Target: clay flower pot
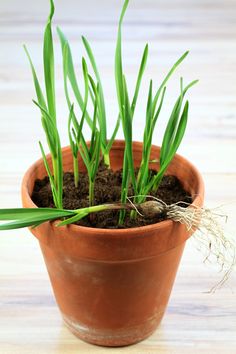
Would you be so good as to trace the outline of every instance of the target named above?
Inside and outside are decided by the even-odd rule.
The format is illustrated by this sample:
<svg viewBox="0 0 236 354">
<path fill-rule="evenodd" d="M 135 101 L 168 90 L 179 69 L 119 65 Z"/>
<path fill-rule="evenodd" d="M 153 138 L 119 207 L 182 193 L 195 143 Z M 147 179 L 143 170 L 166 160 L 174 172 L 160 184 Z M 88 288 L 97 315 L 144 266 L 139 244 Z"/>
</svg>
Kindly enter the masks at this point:
<svg viewBox="0 0 236 354">
<path fill-rule="evenodd" d="M 164 314 L 175 278 L 186 240 L 191 236 L 184 225 L 169 220 L 151 225 L 137 228 L 117 230 L 97 229 L 73 225 L 65 227 L 56 227 L 56 222 L 47 222 L 31 230 L 39 241 L 56 299 L 65 323 L 72 332 L 80 338 L 91 343 L 106 346 L 119 346 L 128 345 L 142 340 L 150 335 L 156 329 Z M 204 191 L 202 178 L 194 166 L 181 156 L 176 155 L 168 171 L 180 179 L 184 187 L 193 197 L 195 205 L 202 206 Z M 32 208 L 36 206 L 30 198 L 36 178 L 43 178 L 46 174 L 43 161 L 39 159 L 25 174 L 22 185 L 22 194 L 23 206 Z M 115 141 L 111 153 L 111 166 L 114 170 L 122 167 L 124 148 L 124 141 Z M 63 150 L 64 171 L 72 171 L 72 157 L 70 148 L 66 146 Z M 140 165 L 143 144 L 135 142 L 133 146 L 134 160 L 136 166 Z M 153 145 L 151 159 L 156 159 L 159 154 L 159 148 Z M 80 160 L 80 169 L 85 168 Z"/>
</svg>

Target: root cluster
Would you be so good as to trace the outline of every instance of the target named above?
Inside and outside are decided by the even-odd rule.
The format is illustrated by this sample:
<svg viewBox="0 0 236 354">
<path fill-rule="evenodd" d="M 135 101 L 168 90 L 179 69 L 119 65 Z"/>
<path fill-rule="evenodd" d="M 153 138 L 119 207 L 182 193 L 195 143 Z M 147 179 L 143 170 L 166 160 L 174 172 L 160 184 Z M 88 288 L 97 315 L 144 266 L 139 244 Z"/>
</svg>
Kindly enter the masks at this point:
<svg viewBox="0 0 236 354">
<path fill-rule="evenodd" d="M 193 236 L 196 242 L 197 248 L 204 256 L 204 262 L 207 262 L 218 265 L 219 271 L 223 274 L 221 279 L 217 284 L 213 286 L 210 292 L 213 292 L 222 286 L 228 279 L 236 263 L 236 244 L 232 237 L 226 234 L 222 225 L 222 221 L 227 222 L 227 217 L 216 212 L 217 209 L 210 209 L 181 202 L 175 204 L 167 205 L 162 201 L 151 196 L 147 196 L 152 199 L 134 207 L 145 217 L 152 216 L 156 213 L 165 213 L 167 218 L 185 225 L 189 231 L 196 231 Z M 187 207 L 180 206 L 186 204 Z"/>
</svg>

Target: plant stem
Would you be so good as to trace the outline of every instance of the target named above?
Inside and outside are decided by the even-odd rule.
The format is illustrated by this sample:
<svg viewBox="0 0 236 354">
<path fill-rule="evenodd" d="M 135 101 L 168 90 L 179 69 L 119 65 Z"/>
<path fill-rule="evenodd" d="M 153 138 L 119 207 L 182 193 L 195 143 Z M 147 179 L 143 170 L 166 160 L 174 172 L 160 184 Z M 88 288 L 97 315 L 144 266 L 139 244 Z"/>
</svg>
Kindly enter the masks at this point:
<svg viewBox="0 0 236 354">
<path fill-rule="evenodd" d="M 61 173 L 60 169 L 59 162 L 58 158 L 56 158 L 52 156 L 53 173 L 53 177 L 56 191 L 57 196 L 57 200 L 56 201 L 54 197 L 54 203 L 56 207 L 56 208 L 61 209 L 63 208 L 62 198 L 62 194 L 63 192 L 61 186 L 59 185 L 60 171 Z"/>
<path fill-rule="evenodd" d="M 55 186 L 57 190 L 58 185 L 57 184 L 58 179 L 57 178 L 57 163 L 56 159 L 52 156 L 52 157 L 53 173 Z M 59 208 L 58 206 L 55 207 Z"/>
<path fill-rule="evenodd" d="M 57 196 L 57 200 L 54 200 L 54 201 L 56 208 L 61 209 L 62 207 L 60 200 L 61 200 L 60 195 L 59 197 L 58 182 L 58 165 L 57 167 L 58 162 L 57 159 L 52 156 L 53 173 L 53 177 L 56 191 Z"/>
<path fill-rule="evenodd" d="M 111 203 L 109 204 L 104 204 L 100 205 L 92 206 L 86 208 L 78 209 L 71 211 L 74 212 L 76 214 L 82 214 L 80 213 L 86 211 L 87 215 L 88 214 L 105 211 L 108 210 L 133 210 L 134 207 L 130 204 L 124 203 Z M 66 209 L 65 211 L 67 211 Z M 70 210 L 69 212 L 71 212 Z"/>
<path fill-rule="evenodd" d="M 90 178 L 89 183 L 89 205 L 91 208 L 94 204 L 94 180 L 93 182 Z"/>
<path fill-rule="evenodd" d="M 74 181 L 76 189 L 78 187 L 79 177 L 79 171 L 78 162 L 78 158 L 73 156 L 73 163 L 74 177 Z"/>
<path fill-rule="evenodd" d="M 157 174 L 157 179 L 154 184 L 152 188 L 153 193 L 154 192 L 157 192 L 158 188 L 163 177 L 164 173 L 160 173 L 162 174 Z"/>
<path fill-rule="evenodd" d="M 108 205 L 103 205 L 91 206 L 87 208 L 88 213 L 91 214 L 89 213 L 101 212 L 106 210 L 110 210 L 111 206 L 107 204 Z M 80 209 L 77 210 L 80 212 Z M 76 209 L 75 212 L 77 211 Z"/>
<path fill-rule="evenodd" d="M 127 199 L 129 182 L 129 178 L 128 163 L 126 147 L 124 151 L 123 166 L 123 173 L 122 182 L 121 199 L 121 203 L 126 203 Z M 120 225 L 124 223 L 125 214 L 125 210 L 122 210 L 121 208 L 119 215 L 119 223 Z"/>
<path fill-rule="evenodd" d="M 109 152 L 107 153 L 108 152 L 104 153 L 104 162 L 107 167 L 110 168 L 110 159 Z"/>
</svg>

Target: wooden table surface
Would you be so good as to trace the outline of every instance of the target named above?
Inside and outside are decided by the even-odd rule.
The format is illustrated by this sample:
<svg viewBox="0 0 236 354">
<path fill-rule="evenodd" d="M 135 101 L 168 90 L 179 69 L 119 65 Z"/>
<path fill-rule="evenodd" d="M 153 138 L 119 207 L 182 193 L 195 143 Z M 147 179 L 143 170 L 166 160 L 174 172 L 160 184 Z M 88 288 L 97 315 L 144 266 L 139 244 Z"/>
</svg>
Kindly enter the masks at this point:
<svg viewBox="0 0 236 354">
<path fill-rule="evenodd" d="M 150 45 L 150 54 L 147 73 L 135 118 L 134 135 L 136 140 L 141 140 L 148 81 L 152 76 L 157 85 L 169 67 L 187 48 L 192 52 L 170 82 L 165 109 L 155 136 L 155 143 L 160 143 L 166 114 L 170 112 L 170 105 L 178 93 L 178 79 L 182 74 L 187 81 L 197 78 L 201 81 L 191 92 L 191 108 L 188 130 L 180 152 L 194 163 L 203 174 L 206 187 L 206 205 L 211 207 L 226 204 L 223 209 L 229 216 L 227 231 L 235 235 L 236 221 L 236 59 L 236 0 L 171 0 L 133 0 L 127 13 L 124 29 L 124 61 L 130 89 L 132 89 L 142 50 L 147 41 Z M 235 273 L 222 289 L 213 294 L 205 293 L 221 278 L 215 266 L 204 266 L 201 254 L 197 252 L 191 239 L 187 244 L 166 315 L 157 331 L 149 338 L 141 343 L 126 348 L 108 349 L 87 344 L 74 337 L 64 326 L 55 303 L 42 257 L 37 242 L 27 230 L 1 232 L 0 239 L 0 354 L 136 353 L 217 354 L 236 353 L 236 280 Z M 23 43 L 27 44 L 37 69 L 42 75 L 42 34 L 48 10 L 48 1 L 11 0 L 0 1 L 0 207 L 20 207 L 20 183 L 25 170 L 39 155 L 38 140 L 45 141 L 41 127 L 39 113 L 30 100 L 35 97 L 29 66 L 22 48 Z M 80 35 L 85 34 L 93 46 L 103 78 L 107 101 L 107 109 L 110 120 L 110 132 L 117 112 L 113 70 L 115 41 L 118 16 L 122 1 L 112 0 L 76 0 L 57 0 L 56 6 L 55 24 L 60 25 L 69 38 L 78 64 L 82 50 Z M 67 110 L 63 94 L 62 70 L 59 43 L 56 39 L 57 90 L 59 122 L 63 145 L 68 144 L 66 133 Z"/>
</svg>

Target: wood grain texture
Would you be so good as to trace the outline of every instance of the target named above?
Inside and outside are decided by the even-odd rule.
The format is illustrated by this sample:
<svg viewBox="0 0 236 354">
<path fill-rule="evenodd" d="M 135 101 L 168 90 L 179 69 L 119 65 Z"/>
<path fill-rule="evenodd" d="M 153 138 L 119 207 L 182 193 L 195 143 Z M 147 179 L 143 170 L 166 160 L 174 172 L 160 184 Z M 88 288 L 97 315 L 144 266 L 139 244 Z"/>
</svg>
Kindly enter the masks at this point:
<svg viewBox="0 0 236 354">
<path fill-rule="evenodd" d="M 235 235 L 236 223 L 236 65 L 236 2 L 232 0 L 189 0 L 132 0 L 128 11 L 124 28 L 124 41 L 125 69 L 127 73 L 129 88 L 133 87 L 142 50 L 147 41 L 151 45 L 147 74 L 135 120 L 134 138 L 139 141 L 142 137 L 143 117 L 149 77 L 154 77 L 157 85 L 170 65 L 187 49 L 191 49 L 191 54 L 171 82 L 167 97 L 167 102 L 156 133 L 156 142 L 160 143 L 166 116 L 175 97 L 180 74 L 187 80 L 199 78 L 200 82 L 191 92 L 191 112 L 187 134 L 180 152 L 192 161 L 202 171 L 206 186 L 206 204 L 212 207 L 225 203 L 224 211 L 229 215 L 228 231 Z M 114 349 L 99 348 L 82 342 L 73 336 L 64 326 L 54 300 L 43 260 L 37 243 L 27 230 L 1 232 L 0 239 L 0 353 L 7 354 L 122 353 L 148 354 L 154 353 L 167 354 L 225 354 L 236 353 L 236 280 L 235 273 L 222 290 L 210 295 L 206 293 L 220 278 L 215 268 L 203 265 L 201 255 L 195 250 L 193 242 L 188 242 L 167 312 L 159 329 L 148 339 L 134 346 Z M 43 30 L 48 10 L 48 1 L 12 0 L 0 2 L 0 117 L 1 121 L 0 136 L 0 207 L 20 206 L 20 184 L 24 171 L 40 155 L 37 140 L 45 141 L 38 112 L 31 102 L 34 94 L 30 70 L 22 48 L 22 43 L 26 43 L 31 53 L 37 69 L 42 75 L 42 44 Z M 85 34 L 93 45 L 104 82 L 111 132 L 117 112 L 113 70 L 116 29 L 121 0 L 87 0 L 57 0 L 55 24 L 60 25 L 70 39 L 77 62 L 82 50 L 80 35 Z M 59 122 L 63 145 L 67 144 L 66 122 L 68 113 L 63 97 L 60 51 L 58 40 L 56 40 L 57 85 Z"/>
</svg>

